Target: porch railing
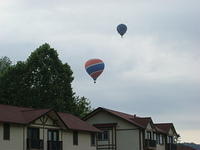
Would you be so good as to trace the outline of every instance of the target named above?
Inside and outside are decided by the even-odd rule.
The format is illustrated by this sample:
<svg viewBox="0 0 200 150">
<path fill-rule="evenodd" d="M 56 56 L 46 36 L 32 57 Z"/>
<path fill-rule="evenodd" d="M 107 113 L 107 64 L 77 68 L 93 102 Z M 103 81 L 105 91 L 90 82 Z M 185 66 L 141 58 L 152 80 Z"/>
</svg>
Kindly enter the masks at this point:
<svg viewBox="0 0 200 150">
<path fill-rule="evenodd" d="M 114 144 L 104 144 L 100 145 L 97 145 L 97 148 L 95 149 L 100 150 L 116 150 L 116 145 Z"/>
<path fill-rule="evenodd" d="M 43 140 L 37 139 L 31 139 L 27 138 L 27 148 L 28 150 L 31 149 L 39 149 L 37 150 L 43 149 Z"/>
<path fill-rule="evenodd" d="M 47 141 L 47 150 L 63 150 L 63 145 L 62 141 Z"/>
<path fill-rule="evenodd" d="M 146 139 L 144 144 L 146 148 L 147 147 L 150 147 L 155 148 L 156 146 L 156 140 L 152 140 Z"/>
</svg>

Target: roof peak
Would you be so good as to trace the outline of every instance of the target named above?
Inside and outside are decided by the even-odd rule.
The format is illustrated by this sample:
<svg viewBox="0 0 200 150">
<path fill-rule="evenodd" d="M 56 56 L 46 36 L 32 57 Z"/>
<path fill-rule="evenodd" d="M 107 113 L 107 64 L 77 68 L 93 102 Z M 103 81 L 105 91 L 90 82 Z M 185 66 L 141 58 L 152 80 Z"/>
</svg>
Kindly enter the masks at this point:
<svg viewBox="0 0 200 150">
<path fill-rule="evenodd" d="M 115 110 L 102 107 L 98 107 L 103 109 L 106 110 L 111 111 L 119 113 L 133 117 L 139 117 L 137 116 L 135 115 L 137 114 L 133 114 L 133 115 L 128 113 L 120 112 L 122 111 L 117 111 Z"/>
</svg>

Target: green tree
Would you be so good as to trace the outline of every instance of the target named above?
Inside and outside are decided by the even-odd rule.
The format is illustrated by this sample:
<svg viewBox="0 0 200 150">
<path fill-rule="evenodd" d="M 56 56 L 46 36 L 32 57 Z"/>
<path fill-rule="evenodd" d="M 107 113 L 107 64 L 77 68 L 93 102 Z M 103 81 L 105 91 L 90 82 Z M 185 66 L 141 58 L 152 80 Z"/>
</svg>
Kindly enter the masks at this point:
<svg viewBox="0 0 200 150">
<path fill-rule="evenodd" d="M 0 74 L 1 74 L 9 67 L 10 67 L 12 62 L 11 61 L 8 57 L 4 56 L 5 57 L 1 57 L 0 60 Z"/>
<path fill-rule="evenodd" d="M 82 97 L 75 96 L 75 93 L 73 92 L 71 84 L 73 80 L 73 73 L 70 67 L 67 63 L 63 64 L 59 58 L 57 52 L 47 44 L 44 44 L 34 51 L 25 62 L 19 62 L 15 65 L 11 66 L 6 71 L 0 78 L 0 102 L 6 104 L 11 104 L 21 106 L 26 106 L 36 108 L 53 108 L 58 111 L 65 112 L 69 112 L 79 116 L 81 116 L 91 110 L 90 103 L 86 98 Z"/>
<path fill-rule="evenodd" d="M 85 116 L 92 111 L 92 109 L 90 105 L 90 101 L 88 99 L 83 96 L 83 97 L 76 96 L 75 99 L 75 107 L 73 108 L 75 111 L 74 110 L 75 114 L 76 115 L 81 117 L 81 118 Z"/>
</svg>

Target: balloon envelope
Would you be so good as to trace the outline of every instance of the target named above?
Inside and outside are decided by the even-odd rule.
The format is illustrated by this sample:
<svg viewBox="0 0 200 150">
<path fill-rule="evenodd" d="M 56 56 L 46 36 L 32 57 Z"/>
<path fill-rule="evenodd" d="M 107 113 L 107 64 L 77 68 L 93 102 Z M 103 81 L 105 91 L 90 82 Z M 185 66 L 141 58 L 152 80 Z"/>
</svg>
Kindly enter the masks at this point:
<svg viewBox="0 0 200 150">
<path fill-rule="evenodd" d="M 117 29 L 118 33 L 122 36 L 126 33 L 127 29 L 127 26 L 124 24 L 119 24 L 117 27 Z"/>
<path fill-rule="evenodd" d="M 102 60 L 98 59 L 92 59 L 88 60 L 85 64 L 85 68 L 87 73 L 93 78 L 95 84 L 96 80 L 103 71 L 105 66 Z"/>
</svg>

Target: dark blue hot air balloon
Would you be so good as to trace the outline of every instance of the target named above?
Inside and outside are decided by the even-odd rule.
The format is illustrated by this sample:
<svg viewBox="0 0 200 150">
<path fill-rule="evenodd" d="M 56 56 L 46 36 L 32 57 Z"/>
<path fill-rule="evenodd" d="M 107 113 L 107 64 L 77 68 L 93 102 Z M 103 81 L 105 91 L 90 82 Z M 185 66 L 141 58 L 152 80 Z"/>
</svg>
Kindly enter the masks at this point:
<svg viewBox="0 0 200 150">
<path fill-rule="evenodd" d="M 127 26 L 124 24 L 120 24 L 117 26 L 117 30 L 118 32 L 121 36 L 122 38 L 123 36 L 126 32 L 127 30 Z"/>
</svg>

